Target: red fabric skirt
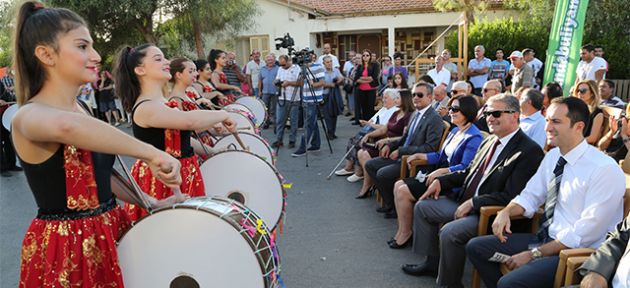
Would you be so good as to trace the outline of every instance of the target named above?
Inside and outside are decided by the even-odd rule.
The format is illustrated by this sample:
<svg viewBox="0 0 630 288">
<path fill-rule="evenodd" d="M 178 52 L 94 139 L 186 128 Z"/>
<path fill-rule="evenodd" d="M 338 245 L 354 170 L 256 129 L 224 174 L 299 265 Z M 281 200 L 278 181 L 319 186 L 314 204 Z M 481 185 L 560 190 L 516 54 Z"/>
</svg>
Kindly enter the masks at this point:
<svg viewBox="0 0 630 288">
<path fill-rule="evenodd" d="M 113 209 L 98 215 L 74 220 L 45 220 L 37 218 L 32 221 L 23 241 L 21 260 L 21 273 L 19 287 L 124 287 L 122 275 L 118 262 L 116 243 L 131 224 L 126 214 L 117 204 Z"/>
<path fill-rule="evenodd" d="M 192 197 L 205 196 L 205 191 L 203 181 L 200 171 L 197 155 L 180 159 L 182 183 L 180 187 L 182 193 L 189 195 Z M 137 182 L 140 187 L 144 192 L 157 199 L 163 199 L 167 198 L 173 194 L 170 188 L 169 188 L 153 176 L 149 166 L 143 161 L 137 160 L 131 171 L 132 176 Z M 128 214 L 131 220 L 135 222 L 149 213 L 145 210 L 132 204 L 125 203 L 125 210 Z"/>
<path fill-rule="evenodd" d="M 225 94 L 226 99 L 224 100 L 219 99 L 219 105 L 222 106 L 228 105 L 234 103 L 236 101 L 236 97 L 232 94 Z"/>
</svg>

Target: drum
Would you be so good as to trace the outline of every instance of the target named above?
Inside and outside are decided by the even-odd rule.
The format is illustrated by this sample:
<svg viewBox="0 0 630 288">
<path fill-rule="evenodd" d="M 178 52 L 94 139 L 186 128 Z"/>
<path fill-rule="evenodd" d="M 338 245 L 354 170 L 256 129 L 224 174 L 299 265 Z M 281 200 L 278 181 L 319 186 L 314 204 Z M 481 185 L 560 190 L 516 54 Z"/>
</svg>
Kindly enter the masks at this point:
<svg viewBox="0 0 630 288">
<path fill-rule="evenodd" d="M 227 111 L 230 116 L 236 123 L 237 130 L 240 132 L 247 132 L 256 134 L 257 130 L 254 123 L 250 120 L 251 119 L 239 111 L 237 110 L 232 110 L 234 111 Z"/>
<path fill-rule="evenodd" d="M 206 195 L 211 196 L 218 196 L 233 199 L 243 204 L 257 213 L 272 230 L 278 225 L 284 213 L 286 193 L 283 188 L 280 174 L 271 164 L 251 152 L 230 150 L 217 153 L 203 163 L 200 168 L 204 183 Z"/>
<path fill-rule="evenodd" d="M 118 244 L 117 251 L 125 286 L 133 288 L 138 287 L 279 287 L 280 260 L 273 235 L 257 214 L 235 201 L 223 198 L 197 197 L 171 207 L 155 210 L 149 215 L 136 222 L 132 228 L 124 234 Z"/>
<path fill-rule="evenodd" d="M 249 148 L 249 151 L 255 154 L 265 160 L 270 164 L 275 166 L 275 155 L 268 142 L 258 135 L 246 132 L 239 132 L 238 134 L 241 139 L 245 145 Z M 240 150 L 242 149 L 233 134 L 229 134 L 216 141 L 214 148 L 226 148 L 236 148 L 232 150 Z"/>
<path fill-rule="evenodd" d="M 17 104 L 12 104 L 6 109 L 2 115 L 2 124 L 5 129 L 9 131 L 11 131 L 11 123 L 19 107 Z"/>
<path fill-rule="evenodd" d="M 249 96 L 243 97 L 237 99 L 235 103 L 244 105 L 249 108 L 254 115 L 256 120 L 256 125 L 259 126 L 263 125 L 266 120 L 267 120 L 268 116 L 267 110 L 266 106 L 263 101 L 254 97 Z"/>
<path fill-rule="evenodd" d="M 251 109 L 246 106 L 242 104 L 237 103 L 233 103 L 231 104 L 226 105 L 221 109 L 228 111 L 238 111 L 245 115 L 246 115 L 255 125 L 257 121 L 254 114 L 253 113 Z"/>
</svg>

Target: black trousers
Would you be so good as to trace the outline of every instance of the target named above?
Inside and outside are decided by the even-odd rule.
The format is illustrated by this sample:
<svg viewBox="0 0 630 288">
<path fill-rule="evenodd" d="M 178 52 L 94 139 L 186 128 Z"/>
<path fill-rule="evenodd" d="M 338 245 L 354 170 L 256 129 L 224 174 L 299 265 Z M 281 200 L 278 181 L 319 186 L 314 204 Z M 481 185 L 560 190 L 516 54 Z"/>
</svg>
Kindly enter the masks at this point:
<svg viewBox="0 0 630 288">
<path fill-rule="evenodd" d="M 1 145 L 0 162 L 0 171 L 4 171 L 3 172 L 16 167 L 16 156 L 12 141 L 10 132 L 0 125 L 0 138 L 1 142 L 0 147 Z"/>
<path fill-rule="evenodd" d="M 374 109 L 376 98 L 376 90 L 361 90 L 357 88 L 355 90 L 355 101 L 357 105 L 355 105 L 355 110 L 358 110 L 358 115 L 355 115 L 355 118 L 358 117 L 357 119 L 368 120 L 375 114 Z"/>
</svg>

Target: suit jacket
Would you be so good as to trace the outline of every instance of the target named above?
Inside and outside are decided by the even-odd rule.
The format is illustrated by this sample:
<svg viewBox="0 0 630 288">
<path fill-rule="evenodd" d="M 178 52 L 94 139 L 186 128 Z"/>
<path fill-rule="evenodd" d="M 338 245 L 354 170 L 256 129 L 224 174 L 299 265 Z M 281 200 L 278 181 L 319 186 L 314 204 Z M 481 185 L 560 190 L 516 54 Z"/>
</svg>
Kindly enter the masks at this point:
<svg viewBox="0 0 630 288">
<path fill-rule="evenodd" d="M 536 172 L 544 156 L 543 149 L 520 130 L 513 136 L 501 152 L 493 165 L 484 180 L 479 184 L 478 195 L 472 198 L 475 211 L 479 211 L 480 207 L 492 205 L 506 205 L 523 190 L 529 180 Z M 440 182 L 442 192 L 455 199 L 462 197 L 458 190 L 453 191 L 459 195 L 453 195 L 452 188 L 461 188 L 462 193 L 472 180 L 476 171 L 487 156 L 498 137 L 490 134 L 483 142 L 471 164 L 464 170 L 457 171 L 438 178 Z"/>
<path fill-rule="evenodd" d="M 464 136 L 457 145 L 453 153 L 449 162 L 444 148 L 451 142 L 454 136 L 458 132 L 459 128 L 455 127 L 448 135 L 440 153 L 432 152 L 427 154 L 427 161 L 429 165 L 437 165 L 440 167 L 448 167 L 450 172 L 452 172 L 465 169 L 468 166 L 475 156 L 478 149 L 483 139 L 480 131 L 475 125 L 471 125 L 469 129 L 464 132 Z"/>
<path fill-rule="evenodd" d="M 418 153 L 427 153 L 437 151 L 444 131 L 444 126 L 440 116 L 437 112 L 429 107 L 417 124 L 413 133 L 409 131 L 410 127 L 417 116 L 419 112 L 417 110 L 412 116 L 407 127 L 403 133 L 402 138 L 389 144 L 391 152 L 398 149 L 400 156 Z M 402 147 L 410 133 L 412 138 L 411 141 L 407 147 Z"/>
<path fill-rule="evenodd" d="M 616 230 L 609 233 L 607 239 L 588 259 L 578 270 L 582 275 L 586 275 L 589 272 L 595 272 L 601 275 L 608 280 L 610 288 L 611 287 L 610 282 L 612 281 L 622 257 L 630 257 L 630 254 L 626 254 L 626 249 L 630 236 L 630 218 L 626 217 L 622 222 L 618 224 Z"/>
</svg>

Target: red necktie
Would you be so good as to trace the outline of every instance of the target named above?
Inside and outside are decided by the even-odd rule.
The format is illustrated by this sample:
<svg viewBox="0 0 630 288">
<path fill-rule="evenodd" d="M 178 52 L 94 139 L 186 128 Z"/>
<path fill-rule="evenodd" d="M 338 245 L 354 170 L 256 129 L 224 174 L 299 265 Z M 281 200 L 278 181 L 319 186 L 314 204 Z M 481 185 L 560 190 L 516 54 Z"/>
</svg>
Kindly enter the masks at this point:
<svg viewBox="0 0 630 288">
<path fill-rule="evenodd" d="M 497 146 L 502 143 L 497 139 L 490 150 L 486 157 L 484 161 L 478 168 L 473 178 L 469 184 L 466 188 L 460 199 L 460 203 L 465 201 L 471 198 L 475 193 L 482 179 L 486 169 L 487 169 L 495 151 L 496 151 Z"/>
</svg>

